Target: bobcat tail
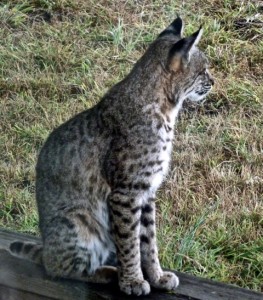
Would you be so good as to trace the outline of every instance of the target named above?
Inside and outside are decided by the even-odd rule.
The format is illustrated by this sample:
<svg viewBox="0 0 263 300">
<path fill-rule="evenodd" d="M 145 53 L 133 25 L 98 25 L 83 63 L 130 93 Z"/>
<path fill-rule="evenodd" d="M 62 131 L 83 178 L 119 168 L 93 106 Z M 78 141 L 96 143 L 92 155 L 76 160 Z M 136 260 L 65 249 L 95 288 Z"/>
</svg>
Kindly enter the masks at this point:
<svg viewBox="0 0 263 300">
<path fill-rule="evenodd" d="M 38 244 L 31 242 L 27 242 L 15 241 L 10 244 L 9 249 L 10 253 L 15 256 L 21 258 L 25 259 L 30 260 L 37 264 L 42 264 L 42 260 L 43 246 L 42 244 Z"/>
</svg>

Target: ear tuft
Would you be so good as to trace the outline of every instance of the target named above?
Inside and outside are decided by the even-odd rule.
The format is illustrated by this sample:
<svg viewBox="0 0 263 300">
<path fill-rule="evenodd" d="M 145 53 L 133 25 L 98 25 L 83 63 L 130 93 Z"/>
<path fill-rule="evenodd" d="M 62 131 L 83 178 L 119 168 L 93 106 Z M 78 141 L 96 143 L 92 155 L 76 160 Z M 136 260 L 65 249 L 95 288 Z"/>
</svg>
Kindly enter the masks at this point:
<svg viewBox="0 0 263 300">
<path fill-rule="evenodd" d="M 179 37 L 180 38 L 182 37 L 183 29 L 183 22 L 182 20 L 179 16 L 159 35 L 159 37 L 162 36 L 169 34 L 172 34 Z"/>
<path fill-rule="evenodd" d="M 183 23 L 182 19 L 178 16 L 170 25 L 168 28 L 172 28 L 174 31 L 176 35 L 182 36 L 183 27 Z"/>
</svg>

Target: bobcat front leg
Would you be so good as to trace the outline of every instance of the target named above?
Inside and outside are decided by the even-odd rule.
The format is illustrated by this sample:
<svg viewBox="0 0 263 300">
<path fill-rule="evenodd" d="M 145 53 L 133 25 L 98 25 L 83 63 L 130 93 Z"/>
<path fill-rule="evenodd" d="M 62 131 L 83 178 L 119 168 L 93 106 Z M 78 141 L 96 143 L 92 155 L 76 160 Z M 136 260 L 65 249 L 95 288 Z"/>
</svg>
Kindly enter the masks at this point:
<svg viewBox="0 0 263 300">
<path fill-rule="evenodd" d="M 112 193 L 109 198 L 110 215 L 112 224 L 112 230 L 115 242 L 119 267 L 118 269 L 119 285 L 121 290 L 127 294 L 142 295 L 150 294 L 150 286 L 148 282 L 144 280 L 141 268 L 140 241 L 139 235 L 140 231 L 141 205 L 139 200 L 126 196 L 121 193 Z"/>
<path fill-rule="evenodd" d="M 174 273 L 170 272 L 164 272 L 161 267 L 159 262 L 157 244 L 156 237 L 155 214 L 155 206 L 154 199 L 150 198 L 147 204 L 142 207 L 141 220 L 140 234 L 141 240 L 141 254 L 142 268 L 146 274 L 149 281 L 152 286 L 161 289 L 170 290 L 175 290 L 179 283 L 179 279 Z"/>
</svg>

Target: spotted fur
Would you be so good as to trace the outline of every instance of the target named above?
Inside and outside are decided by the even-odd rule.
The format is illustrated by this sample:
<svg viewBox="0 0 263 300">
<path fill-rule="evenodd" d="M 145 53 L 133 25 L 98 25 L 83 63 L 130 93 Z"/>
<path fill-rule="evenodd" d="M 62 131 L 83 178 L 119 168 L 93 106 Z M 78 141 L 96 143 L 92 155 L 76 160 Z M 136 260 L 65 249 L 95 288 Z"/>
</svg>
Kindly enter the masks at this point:
<svg viewBox="0 0 263 300">
<path fill-rule="evenodd" d="M 98 282 L 107 282 L 118 279 L 120 289 L 127 294 L 141 295 L 150 293 L 150 285 L 161 289 L 174 290 L 179 282 L 175 274 L 163 271 L 159 262 L 156 241 L 155 210 L 155 194 L 168 171 L 172 148 L 173 132 L 174 124 L 185 98 L 196 101 L 206 96 L 213 84 L 213 80 L 208 70 L 208 62 L 204 54 L 196 47 L 202 33 L 202 28 L 187 38 L 182 38 L 183 24 L 181 19 L 177 18 L 169 27 L 165 29 L 151 45 L 126 78 L 110 89 L 96 106 L 77 115 L 53 131 L 48 138 L 39 155 L 36 170 L 36 195 L 43 246 L 17 242 L 11 243 L 10 250 L 13 254 L 42 263 L 49 275 Z"/>
</svg>

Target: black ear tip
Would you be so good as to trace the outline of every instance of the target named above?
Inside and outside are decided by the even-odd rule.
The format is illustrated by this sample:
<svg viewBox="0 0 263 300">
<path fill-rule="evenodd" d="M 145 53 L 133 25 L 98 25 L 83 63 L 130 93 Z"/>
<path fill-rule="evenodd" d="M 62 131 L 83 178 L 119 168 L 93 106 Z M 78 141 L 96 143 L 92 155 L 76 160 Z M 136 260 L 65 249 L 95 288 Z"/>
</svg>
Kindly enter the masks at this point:
<svg viewBox="0 0 263 300">
<path fill-rule="evenodd" d="M 181 18 L 181 17 L 178 16 L 165 30 L 160 33 L 159 37 L 164 36 L 162 35 L 172 34 L 181 38 L 181 36 L 183 28 L 183 22 Z"/>
<path fill-rule="evenodd" d="M 181 24 L 183 22 L 181 17 L 180 17 L 178 13 L 176 19 L 171 23 L 174 24 L 179 24 L 180 23 Z"/>
<path fill-rule="evenodd" d="M 193 36 L 196 37 L 199 35 L 200 31 L 204 30 L 203 29 L 203 25 L 201 25 L 197 31 L 193 33 L 192 37 Z"/>
<path fill-rule="evenodd" d="M 179 13 L 176 14 L 176 19 L 182 20 L 182 19 Z"/>
<path fill-rule="evenodd" d="M 181 30 L 183 26 L 183 22 L 180 16 L 178 15 L 176 19 L 169 25 L 173 28 L 174 28 L 174 30 L 178 31 L 182 31 Z"/>
</svg>

